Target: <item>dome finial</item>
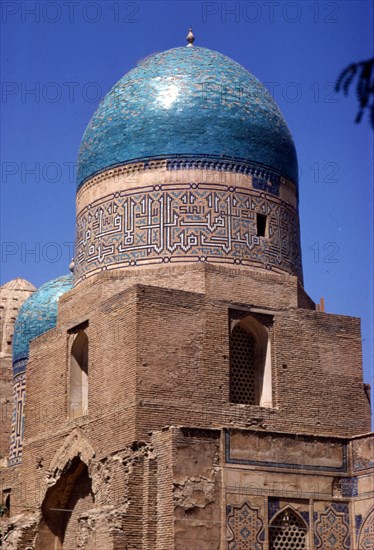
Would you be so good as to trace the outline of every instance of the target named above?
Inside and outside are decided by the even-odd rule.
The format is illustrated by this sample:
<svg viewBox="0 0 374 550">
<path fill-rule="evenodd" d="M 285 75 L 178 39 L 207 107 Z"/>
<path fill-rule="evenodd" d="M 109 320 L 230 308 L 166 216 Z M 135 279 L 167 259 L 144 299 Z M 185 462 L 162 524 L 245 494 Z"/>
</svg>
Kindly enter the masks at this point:
<svg viewBox="0 0 374 550">
<path fill-rule="evenodd" d="M 188 47 L 192 47 L 195 40 L 195 37 L 192 30 L 192 26 L 190 26 L 189 31 L 186 38 L 188 43 L 187 46 Z"/>
</svg>

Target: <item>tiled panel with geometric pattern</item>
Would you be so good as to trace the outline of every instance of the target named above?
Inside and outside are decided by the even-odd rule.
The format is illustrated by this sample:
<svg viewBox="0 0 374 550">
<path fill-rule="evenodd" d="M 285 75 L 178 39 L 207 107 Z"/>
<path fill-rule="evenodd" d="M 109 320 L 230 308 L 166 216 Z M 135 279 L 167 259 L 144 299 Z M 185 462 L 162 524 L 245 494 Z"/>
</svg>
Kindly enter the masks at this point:
<svg viewBox="0 0 374 550">
<path fill-rule="evenodd" d="M 255 266 L 280 272 L 287 272 L 302 277 L 298 216 L 296 211 L 277 197 L 255 190 L 202 183 L 198 184 L 173 184 L 157 185 L 113 193 L 92 203 L 82 210 L 77 219 L 77 239 L 75 269 L 75 282 L 95 273 L 109 269 L 124 268 L 144 265 L 189 262 L 216 262 L 234 265 Z M 266 216 L 266 232 L 264 238 L 257 235 L 257 213 Z"/>
<path fill-rule="evenodd" d="M 318 519 L 315 524 L 315 548 L 323 550 L 347 550 L 351 549 L 349 531 L 349 517 L 347 512 L 342 508 L 342 511 L 337 511 L 332 504 L 323 512 L 319 514 Z M 347 507 L 347 505 L 342 505 Z"/>
<path fill-rule="evenodd" d="M 259 517 L 258 510 L 250 507 L 248 503 L 244 502 L 241 506 L 227 506 L 228 550 L 262 550 L 263 548 L 264 532 L 262 519 Z"/>
</svg>

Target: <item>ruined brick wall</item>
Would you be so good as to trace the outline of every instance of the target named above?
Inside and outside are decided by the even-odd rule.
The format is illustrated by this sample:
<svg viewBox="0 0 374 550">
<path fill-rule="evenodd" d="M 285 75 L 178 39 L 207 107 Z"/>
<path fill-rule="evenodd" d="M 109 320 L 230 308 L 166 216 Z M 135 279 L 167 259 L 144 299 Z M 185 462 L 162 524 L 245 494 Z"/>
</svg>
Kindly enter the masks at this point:
<svg viewBox="0 0 374 550">
<path fill-rule="evenodd" d="M 63 512 L 67 517 L 65 520 L 67 524 L 64 539 L 64 548 L 67 550 L 77 550 L 85 547 L 86 537 L 77 536 L 77 527 L 84 517 L 88 514 L 89 510 L 93 508 L 94 500 L 92 490 L 92 482 L 87 473 L 87 468 L 84 469 L 80 476 L 75 480 L 69 497 L 65 505 L 67 510 Z M 73 512 L 69 512 L 69 510 L 73 510 Z"/>
<path fill-rule="evenodd" d="M 222 507 L 221 503 L 222 495 L 222 461 L 220 445 L 220 432 L 211 430 L 185 429 L 173 430 L 173 490 L 175 525 L 175 537 L 174 546 L 175 550 L 214 550 L 220 547 L 222 533 L 221 518 Z"/>
<path fill-rule="evenodd" d="M 157 458 L 157 486 L 156 507 L 154 510 L 157 520 L 155 550 L 174 550 L 174 514 L 173 491 L 172 460 L 173 462 L 173 447 L 169 429 L 165 429 L 160 432 L 152 433 L 151 443 Z"/>
<path fill-rule="evenodd" d="M 74 511 L 69 517 L 63 545 L 55 548 L 130 550 L 233 550 L 241 545 L 265 550 L 274 537 L 286 544 L 289 535 L 287 529 L 281 531 L 276 527 L 291 522 L 293 536 L 312 550 L 358 550 L 372 545 L 374 515 L 372 511 L 373 486 L 372 437 L 366 436 L 352 439 L 272 433 L 253 430 L 210 430 L 184 426 L 176 428 L 170 427 L 153 433 L 148 444 L 139 442 L 121 451 L 100 459 L 89 453 L 79 435 L 66 444 L 66 450 L 48 470 L 56 476 L 54 484 L 50 481 L 52 498 L 45 499 L 43 506 L 53 510 L 56 502 Z M 32 542 L 37 550 L 46 550 L 50 541 L 43 526 L 34 516 L 34 524 L 25 516 L 22 520 L 14 518 L 16 528 L 10 535 L 11 549 L 24 549 L 24 541 Z M 85 477 L 82 486 L 67 458 L 76 456 L 79 448 L 90 477 Z M 67 498 L 59 500 L 55 488 L 59 486 L 63 489 L 73 487 Z M 58 464 L 65 465 L 65 472 L 58 473 Z M 70 463 L 79 464 L 76 457 Z"/>
</svg>

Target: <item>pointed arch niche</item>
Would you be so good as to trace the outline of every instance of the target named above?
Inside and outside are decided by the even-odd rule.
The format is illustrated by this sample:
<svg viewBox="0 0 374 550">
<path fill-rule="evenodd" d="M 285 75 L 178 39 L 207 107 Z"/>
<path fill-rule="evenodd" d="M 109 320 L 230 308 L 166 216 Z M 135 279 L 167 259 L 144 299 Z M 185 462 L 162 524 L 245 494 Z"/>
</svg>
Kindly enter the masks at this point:
<svg viewBox="0 0 374 550">
<path fill-rule="evenodd" d="M 89 343 L 87 335 L 84 330 L 81 329 L 76 332 L 71 348 L 70 356 L 69 377 L 68 408 L 69 418 L 73 419 L 79 417 L 84 416 L 88 414 L 88 387 L 89 383 L 88 362 L 88 353 Z"/>
<path fill-rule="evenodd" d="M 308 527 L 305 521 L 299 513 L 291 507 L 288 506 L 277 513 L 273 518 L 269 526 L 269 550 L 282 550 L 286 548 L 289 550 L 306 550 L 309 548 L 308 543 Z"/>
<path fill-rule="evenodd" d="M 35 543 L 35 550 L 59 550 L 77 548 L 76 544 L 80 531 L 79 517 L 83 514 L 94 507 L 95 501 L 92 489 L 92 484 L 87 465 L 77 456 L 69 461 L 57 482 L 47 490 L 42 506 L 42 517 L 37 530 L 37 537 Z M 86 548 L 94 548 L 87 543 Z"/>
<path fill-rule="evenodd" d="M 230 402 L 235 403 L 272 407 L 272 376 L 270 328 L 272 324 L 272 317 L 263 315 L 258 320 L 255 316 L 231 309 L 230 314 Z"/>
</svg>

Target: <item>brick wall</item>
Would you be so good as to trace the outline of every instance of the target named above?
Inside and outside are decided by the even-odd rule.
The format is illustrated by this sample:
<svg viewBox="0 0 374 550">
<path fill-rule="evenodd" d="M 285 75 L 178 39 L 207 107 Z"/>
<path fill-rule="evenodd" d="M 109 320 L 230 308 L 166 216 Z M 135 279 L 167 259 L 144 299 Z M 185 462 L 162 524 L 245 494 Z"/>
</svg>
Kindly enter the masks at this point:
<svg viewBox="0 0 374 550">
<path fill-rule="evenodd" d="M 222 454 L 215 433 L 222 433 L 222 428 L 260 430 L 268 434 L 283 432 L 348 437 L 370 431 L 370 411 L 362 380 L 360 326 L 358 319 L 316 312 L 306 297 L 300 299 L 300 290 L 294 277 L 219 267 L 197 266 L 188 270 L 173 268 L 165 277 L 161 270 L 149 269 L 138 280 L 134 275 L 119 277 L 105 276 L 88 285 L 83 283 L 60 299 L 58 326 L 31 342 L 27 372 L 27 387 L 25 437 L 22 465 L 12 469 L 6 482 L 12 484 L 13 514 L 28 509 L 38 510 L 51 483 L 62 475 L 60 470 L 79 452 L 88 466 L 94 492 L 97 526 L 94 539 L 113 548 L 123 549 L 130 539 L 134 546 L 160 550 L 185 549 L 185 539 L 200 525 L 192 536 L 196 549 L 205 540 L 222 538 L 218 517 L 223 511 L 218 489 Z M 258 319 L 267 318 L 271 343 L 273 403 L 272 408 L 229 403 L 229 310 L 237 310 L 242 318 L 251 312 Z M 89 402 L 87 415 L 72 420 L 68 416 L 69 356 L 72 343 L 79 327 L 86 332 L 89 342 Z M 204 506 L 193 505 L 189 510 L 189 497 L 195 504 L 201 491 L 204 496 Z M 170 426 L 189 426 L 188 431 L 173 431 Z"/>
</svg>

